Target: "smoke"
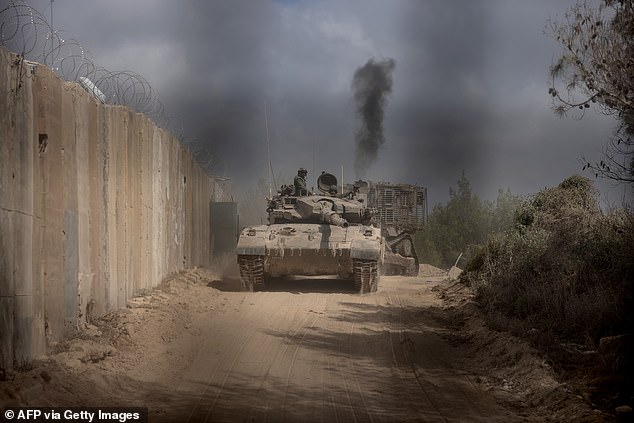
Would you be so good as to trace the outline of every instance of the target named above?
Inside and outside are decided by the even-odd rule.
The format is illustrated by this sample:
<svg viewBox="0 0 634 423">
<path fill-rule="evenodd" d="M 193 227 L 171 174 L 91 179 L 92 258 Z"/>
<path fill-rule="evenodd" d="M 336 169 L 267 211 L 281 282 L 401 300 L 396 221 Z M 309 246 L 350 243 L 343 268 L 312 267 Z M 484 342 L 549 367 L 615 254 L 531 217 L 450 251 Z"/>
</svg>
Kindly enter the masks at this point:
<svg viewBox="0 0 634 423">
<path fill-rule="evenodd" d="M 368 167 L 377 159 L 379 148 L 385 141 L 383 130 L 384 109 L 387 101 L 387 97 L 392 90 L 392 79 L 391 74 L 395 66 L 394 59 L 389 58 L 376 63 L 372 58 L 363 66 L 357 69 L 354 75 L 352 86 L 358 114 L 361 119 L 361 124 L 356 134 L 356 147 L 355 170 L 356 178 L 363 178 Z"/>
</svg>

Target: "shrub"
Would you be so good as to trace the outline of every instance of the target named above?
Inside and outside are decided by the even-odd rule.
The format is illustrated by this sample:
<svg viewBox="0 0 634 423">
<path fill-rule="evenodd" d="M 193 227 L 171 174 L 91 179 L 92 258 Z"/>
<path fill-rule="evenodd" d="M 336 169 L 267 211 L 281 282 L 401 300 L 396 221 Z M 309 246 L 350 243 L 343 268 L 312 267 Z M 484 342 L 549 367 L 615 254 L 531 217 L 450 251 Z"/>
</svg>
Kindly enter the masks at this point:
<svg viewBox="0 0 634 423">
<path fill-rule="evenodd" d="M 588 179 L 578 176 L 568 178 L 555 188 L 547 188 L 521 204 L 516 210 L 514 226 L 503 234 L 491 235 L 484 246 L 474 251 L 462 277 L 463 281 L 475 287 L 478 300 L 488 312 L 522 320 L 529 326 L 578 342 L 585 342 L 595 347 L 601 337 L 623 333 L 631 329 L 632 321 L 631 315 L 634 259 L 634 219 L 631 212 L 624 210 L 604 214 L 599 210 L 596 192 Z"/>
<path fill-rule="evenodd" d="M 464 174 L 457 182 L 457 188 L 450 188 L 449 193 L 450 198 L 447 204 L 439 204 L 434 207 L 426 226 L 415 238 L 415 243 L 419 258 L 423 262 L 432 264 L 439 267 L 450 268 L 462 252 L 463 258 L 459 265 L 468 262 L 475 247 L 484 243 L 491 232 L 500 232 L 505 230 L 514 222 L 514 212 L 520 199 L 509 191 L 500 190 L 495 203 L 482 202 L 476 195 L 472 193 L 470 184 Z"/>
</svg>

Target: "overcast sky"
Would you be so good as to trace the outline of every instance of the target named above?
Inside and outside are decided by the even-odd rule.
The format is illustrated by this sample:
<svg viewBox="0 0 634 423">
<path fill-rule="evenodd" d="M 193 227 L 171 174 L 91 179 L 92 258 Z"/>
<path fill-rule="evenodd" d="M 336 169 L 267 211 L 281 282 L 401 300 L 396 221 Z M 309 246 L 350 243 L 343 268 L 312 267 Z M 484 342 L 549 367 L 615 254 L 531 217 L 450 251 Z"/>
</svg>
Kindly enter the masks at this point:
<svg viewBox="0 0 634 423">
<path fill-rule="evenodd" d="M 419 184 L 428 187 L 430 204 L 448 200 L 448 191 L 464 171 L 477 195 L 492 201 L 500 188 L 528 195 L 581 171 L 580 156 L 598 159 L 615 122 L 590 110 L 581 121 L 555 117 L 548 94 L 548 67 L 561 50 L 545 32 L 548 18 L 560 18 L 574 0 L 484 0 L 472 1 L 410 0 L 299 1 L 287 0 L 134 0 L 54 0 L 53 7 L 54 27 L 66 31 L 88 48 L 96 63 L 110 70 L 133 70 L 143 75 L 155 89 L 169 116 L 182 122 L 182 136 L 207 142 L 215 156 L 216 174 L 233 177 L 238 186 L 254 185 L 257 177 L 266 177 L 268 167 L 264 108 L 267 104 L 273 171 L 291 180 L 299 166 L 308 168 L 310 177 L 324 169 L 339 174 L 343 165 L 347 183 L 354 179 L 355 133 L 359 125 L 351 85 L 355 71 L 369 60 L 393 59 L 392 90 L 385 108 L 384 137 L 377 159 L 365 172 L 368 179 Z M 626 190 L 598 181 L 602 201 L 620 202 Z M 50 0 L 28 1 L 46 17 L 50 16 Z"/>
</svg>

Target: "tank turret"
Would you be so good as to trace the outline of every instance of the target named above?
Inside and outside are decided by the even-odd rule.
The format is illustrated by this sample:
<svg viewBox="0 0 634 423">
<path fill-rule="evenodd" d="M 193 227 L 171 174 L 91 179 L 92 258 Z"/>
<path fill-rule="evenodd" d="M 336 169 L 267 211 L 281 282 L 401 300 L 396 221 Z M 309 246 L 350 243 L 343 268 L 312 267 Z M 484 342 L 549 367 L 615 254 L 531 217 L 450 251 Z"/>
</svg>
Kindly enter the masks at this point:
<svg viewBox="0 0 634 423">
<path fill-rule="evenodd" d="M 348 224 L 359 224 L 368 225 L 376 211 L 368 207 L 361 201 L 355 199 L 352 192 L 344 194 L 337 194 L 337 180 L 335 176 L 329 173 L 322 172 L 317 182 L 318 188 L 321 194 L 311 194 L 304 196 L 294 196 L 289 188 L 283 185 L 277 195 L 269 201 L 267 210 L 270 224 L 283 223 L 325 223 L 347 228 Z"/>
</svg>

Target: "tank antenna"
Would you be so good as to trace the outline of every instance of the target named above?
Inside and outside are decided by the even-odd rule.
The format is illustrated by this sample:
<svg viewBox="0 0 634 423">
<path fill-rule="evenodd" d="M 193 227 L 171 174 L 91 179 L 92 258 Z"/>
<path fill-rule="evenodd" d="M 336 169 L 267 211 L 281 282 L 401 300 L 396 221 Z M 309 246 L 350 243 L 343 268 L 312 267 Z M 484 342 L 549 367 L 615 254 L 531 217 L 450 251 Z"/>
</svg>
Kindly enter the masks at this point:
<svg viewBox="0 0 634 423">
<path fill-rule="evenodd" d="M 344 188 L 344 167 L 345 166 L 341 165 L 341 193 L 343 196 Z"/>
<path fill-rule="evenodd" d="M 272 165 L 270 147 L 270 145 L 268 123 L 267 106 L 265 101 L 264 107 L 265 115 L 266 138 L 267 142 L 268 162 L 268 172 L 269 194 L 269 199 L 273 199 L 272 192 L 272 187 L 271 183 L 272 179 Z"/>
</svg>

